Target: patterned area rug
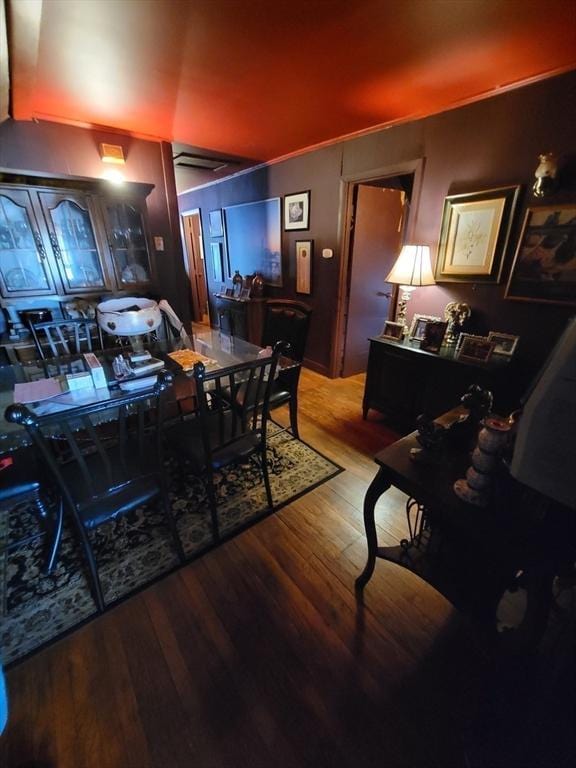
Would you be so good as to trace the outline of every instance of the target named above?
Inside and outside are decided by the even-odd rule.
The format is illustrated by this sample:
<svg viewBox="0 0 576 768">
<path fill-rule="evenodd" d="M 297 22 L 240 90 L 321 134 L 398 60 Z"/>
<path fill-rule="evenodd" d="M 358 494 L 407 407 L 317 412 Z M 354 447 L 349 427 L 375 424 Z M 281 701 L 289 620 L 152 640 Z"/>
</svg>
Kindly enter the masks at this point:
<svg viewBox="0 0 576 768">
<path fill-rule="evenodd" d="M 12 663 L 56 638 L 97 613 L 87 579 L 83 554 L 71 528 L 65 527 L 56 569 L 49 577 L 42 573 L 42 539 L 16 548 L 0 556 L 0 595 L 2 614 L 0 633 L 0 655 L 4 664 Z M 117 521 L 103 525 L 91 534 L 107 606 L 179 567 L 179 563 L 163 515 L 154 505 L 136 510 Z M 285 432 L 273 434 L 269 441 L 270 478 L 275 507 L 282 506 L 339 473 L 341 469 L 310 447 Z M 250 463 L 222 471 L 217 479 L 219 517 L 221 538 L 229 538 L 267 514 L 265 490 L 258 465 Z M 173 510 L 186 554 L 194 558 L 214 546 L 211 530 L 208 503 L 202 482 L 184 472 L 172 461 L 167 461 L 166 470 L 170 476 L 170 493 Z M 13 511 L 0 531 L 0 552 L 5 541 L 17 541 L 37 530 L 37 522 L 26 506 Z"/>
</svg>

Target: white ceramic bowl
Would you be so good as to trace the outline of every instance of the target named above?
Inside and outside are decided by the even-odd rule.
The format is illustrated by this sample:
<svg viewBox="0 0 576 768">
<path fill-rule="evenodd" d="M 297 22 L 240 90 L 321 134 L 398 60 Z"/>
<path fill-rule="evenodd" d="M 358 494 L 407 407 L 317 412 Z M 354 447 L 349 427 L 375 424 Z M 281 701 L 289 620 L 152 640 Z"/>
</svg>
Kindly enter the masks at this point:
<svg viewBox="0 0 576 768">
<path fill-rule="evenodd" d="M 107 333 L 118 336 L 128 336 L 146 334 L 158 328 L 162 321 L 161 312 L 157 302 L 143 298 L 125 297 L 118 299 L 111 299 L 100 303 L 97 307 L 97 318 L 100 328 Z M 133 310 L 127 310 L 128 307 L 139 307 Z"/>
</svg>

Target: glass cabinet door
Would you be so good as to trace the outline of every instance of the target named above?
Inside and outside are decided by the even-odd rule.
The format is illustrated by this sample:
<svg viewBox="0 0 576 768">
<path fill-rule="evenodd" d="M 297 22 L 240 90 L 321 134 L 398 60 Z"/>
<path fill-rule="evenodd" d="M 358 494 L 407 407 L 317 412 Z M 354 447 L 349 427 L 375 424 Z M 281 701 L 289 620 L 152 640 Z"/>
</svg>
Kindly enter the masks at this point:
<svg viewBox="0 0 576 768">
<path fill-rule="evenodd" d="M 54 293 L 54 285 L 46 257 L 45 250 L 28 193 L 23 190 L 10 190 L 0 189 L 0 290 L 4 297 Z"/>
<path fill-rule="evenodd" d="M 150 283 L 152 279 L 149 252 L 142 214 L 137 206 L 126 202 L 106 203 L 106 209 L 109 232 L 109 240 L 118 287 L 128 287 L 133 285 Z"/>
<path fill-rule="evenodd" d="M 61 276 L 65 291 L 71 293 L 87 292 L 107 288 L 107 283 L 100 256 L 94 227 L 88 204 L 88 200 L 81 195 L 66 194 L 40 193 L 41 202 L 47 221 L 51 243 Z"/>
</svg>

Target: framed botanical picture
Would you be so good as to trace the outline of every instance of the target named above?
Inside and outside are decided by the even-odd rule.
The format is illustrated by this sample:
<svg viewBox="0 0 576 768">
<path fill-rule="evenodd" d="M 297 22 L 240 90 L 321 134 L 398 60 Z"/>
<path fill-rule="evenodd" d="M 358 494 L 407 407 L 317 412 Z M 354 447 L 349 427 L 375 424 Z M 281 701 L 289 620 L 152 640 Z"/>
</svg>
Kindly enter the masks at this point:
<svg viewBox="0 0 576 768">
<path fill-rule="evenodd" d="M 436 282 L 496 282 L 500 280 L 504 253 L 508 244 L 513 215 L 516 206 L 520 188 L 519 186 L 511 186 L 473 193 L 447 196 L 444 203 L 440 239 L 435 274 Z"/>
<path fill-rule="evenodd" d="M 311 268 L 313 240 L 307 240 L 305 241 L 296 241 L 295 247 L 296 249 L 296 292 L 302 294 L 311 294 Z"/>
<path fill-rule="evenodd" d="M 516 349 L 520 337 L 515 335 L 500 333 L 491 331 L 488 336 L 488 340 L 494 344 L 493 354 L 497 355 L 512 356 Z"/>
<path fill-rule="evenodd" d="M 455 357 L 460 360 L 479 363 L 487 362 L 490 358 L 496 345 L 486 337 L 477 336 L 464 333 L 460 335 L 455 353 Z"/>
<path fill-rule="evenodd" d="M 420 349 L 437 354 L 440 350 L 448 324 L 446 321 L 427 321 L 424 330 L 424 334 L 420 344 Z"/>
<path fill-rule="evenodd" d="M 517 300 L 544 302 L 555 304 L 576 305 L 576 204 L 560 204 L 553 206 L 530 208 L 527 211 L 505 294 L 505 298 Z"/>
<path fill-rule="evenodd" d="M 402 341 L 404 333 L 404 327 L 403 323 L 398 323 L 390 321 L 386 321 L 383 329 L 380 335 L 383 339 L 384 338 L 397 341 Z"/>
<path fill-rule="evenodd" d="M 295 230 L 309 230 L 310 208 L 310 190 L 298 193 L 284 196 L 284 231 Z"/>
<path fill-rule="evenodd" d="M 422 340 L 424 336 L 424 333 L 427 322 L 437 322 L 441 321 L 441 318 L 436 316 L 423 315 L 419 314 L 414 314 L 409 334 L 409 340 Z"/>
<path fill-rule="evenodd" d="M 223 236 L 223 232 L 222 211 L 220 209 L 209 212 L 209 221 L 210 237 L 219 237 Z"/>
<path fill-rule="evenodd" d="M 212 242 L 210 246 L 212 262 L 212 277 L 215 282 L 222 282 L 223 278 L 222 249 L 222 244 L 219 242 Z"/>
</svg>

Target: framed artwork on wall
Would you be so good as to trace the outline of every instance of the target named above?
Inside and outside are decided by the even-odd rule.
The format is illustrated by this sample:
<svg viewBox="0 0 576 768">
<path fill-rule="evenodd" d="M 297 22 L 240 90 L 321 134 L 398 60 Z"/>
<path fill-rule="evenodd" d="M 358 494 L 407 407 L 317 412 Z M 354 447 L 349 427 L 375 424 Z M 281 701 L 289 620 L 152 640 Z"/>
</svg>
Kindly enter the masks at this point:
<svg viewBox="0 0 576 768">
<path fill-rule="evenodd" d="M 508 243 L 514 212 L 519 194 L 520 185 L 486 190 L 470 194 L 451 195 L 445 198 L 435 275 L 436 282 L 500 282 L 503 259 Z"/>
<path fill-rule="evenodd" d="M 311 294 L 311 268 L 313 240 L 307 240 L 305 241 L 296 241 L 296 292 L 302 294 Z"/>
<path fill-rule="evenodd" d="M 555 304 L 576 305 L 576 203 L 532 208 L 527 210 L 505 294 L 506 299 L 541 302 Z"/>
<path fill-rule="evenodd" d="M 223 279 L 222 249 L 222 244 L 219 242 L 214 242 L 210 244 L 212 263 L 212 277 L 214 281 L 221 283 Z"/>
<path fill-rule="evenodd" d="M 209 211 L 209 221 L 210 237 L 219 237 L 223 236 L 222 210 L 218 209 L 219 210 Z"/>
<path fill-rule="evenodd" d="M 284 196 L 284 231 L 297 230 L 308 230 L 310 218 L 310 190 L 298 193 Z"/>
</svg>

